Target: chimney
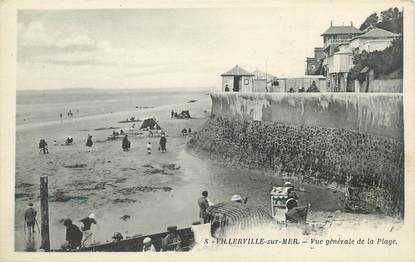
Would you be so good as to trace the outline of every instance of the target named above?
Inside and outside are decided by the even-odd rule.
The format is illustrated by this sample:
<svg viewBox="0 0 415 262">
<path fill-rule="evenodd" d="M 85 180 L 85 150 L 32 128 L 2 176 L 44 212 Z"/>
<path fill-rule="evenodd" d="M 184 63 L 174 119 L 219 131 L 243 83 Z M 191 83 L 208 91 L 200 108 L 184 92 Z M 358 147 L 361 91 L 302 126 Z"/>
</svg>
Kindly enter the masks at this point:
<svg viewBox="0 0 415 262">
<path fill-rule="evenodd" d="M 330 27 L 332 27 L 332 20 L 330 20 Z"/>
<path fill-rule="evenodd" d="M 351 20 L 350 24 L 353 28 L 353 22 Z"/>
</svg>

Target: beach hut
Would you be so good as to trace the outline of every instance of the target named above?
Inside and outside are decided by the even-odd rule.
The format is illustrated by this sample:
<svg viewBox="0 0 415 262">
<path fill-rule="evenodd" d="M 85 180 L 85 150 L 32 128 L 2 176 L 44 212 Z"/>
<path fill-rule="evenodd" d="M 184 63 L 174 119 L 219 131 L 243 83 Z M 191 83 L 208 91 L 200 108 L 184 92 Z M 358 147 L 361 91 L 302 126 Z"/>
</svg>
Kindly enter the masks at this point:
<svg viewBox="0 0 415 262">
<path fill-rule="evenodd" d="M 225 92 L 252 92 L 252 87 L 254 74 L 250 73 L 237 65 L 230 70 L 222 74 L 221 73 L 222 79 L 222 91 Z"/>
</svg>

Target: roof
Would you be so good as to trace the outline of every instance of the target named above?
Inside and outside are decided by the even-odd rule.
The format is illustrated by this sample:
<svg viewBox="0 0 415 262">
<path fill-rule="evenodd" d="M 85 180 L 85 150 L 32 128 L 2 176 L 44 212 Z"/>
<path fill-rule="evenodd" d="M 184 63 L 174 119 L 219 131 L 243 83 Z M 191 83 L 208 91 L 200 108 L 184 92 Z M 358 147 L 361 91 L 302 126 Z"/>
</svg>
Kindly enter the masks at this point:
<svg viewBox="0 0 415 262">
<path fill-rule="evenodd" d="M 282 76 L 277 78 L 278 80 L 287 79 L 325 79 L 326 77 L 322 75 L 301 75 L 297 76 Z"/>
<path fill-rule="evenodd" d="M 253 76 L 255 75 L 251 73 L 242 68 L 237 65 L 230 70 L 220 75 L 223 76 Z"/>
<path fill-rule="evenodd" d="M 269 73 L 266 73 L 259 70 L 256 70 L 251 73 L 258 79 L 265 79 L 265 78 L 269 79 L 276 78 L 275 76 Z"/>
<path fill-rule="evenodd" d="M 373 29 L 367 32 L 362 35 L 355 37 L 358 38 L 390 38 L 397 37 L 400 35 L 380 28 L 373 28 Z"/>
<path fill-rule="evenodd" d="M 353 26 L 332 26 L 326 30 L 321 36 L 331 35 L 348 34 L 362 34 L 363 32 Z"/>
</svg>

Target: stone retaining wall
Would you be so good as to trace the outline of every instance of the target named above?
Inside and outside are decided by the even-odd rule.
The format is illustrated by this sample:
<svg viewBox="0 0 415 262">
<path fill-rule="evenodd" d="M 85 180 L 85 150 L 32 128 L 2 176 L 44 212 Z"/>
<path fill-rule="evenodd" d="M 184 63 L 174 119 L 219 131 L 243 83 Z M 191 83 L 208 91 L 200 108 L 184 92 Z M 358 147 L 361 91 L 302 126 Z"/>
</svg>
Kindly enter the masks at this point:
<svg viewBox="0 0 415 262">
<path fill-rule="evenodd" d="M 377 210 L 387 214 L 404 216 L 404 147 L 402 135 L 403 131 L 402 114 L 402 108 L 397 108 L 403 102 L 400 96 L 385 96 L 357 98 L 349 100 L 344 97 L 338 99 L 333 95 L 323 94 L 291 98 L 288 93 L 277 99 L 264 95 L 225 95 L 214 94 L 212 98 L 212 116 L 190 141 L 188 145 L 196 151 L 201 150 L 208 153 L 212 158 L 227 164 L 234 164 L 251 168 L 263 168 L 290 174 L 303 181 L 314 180 L 337 185 L 344 188 L 357 188 L 361 189 L 356 197 L 366 203 L 371 211 Z"/>
</svg>

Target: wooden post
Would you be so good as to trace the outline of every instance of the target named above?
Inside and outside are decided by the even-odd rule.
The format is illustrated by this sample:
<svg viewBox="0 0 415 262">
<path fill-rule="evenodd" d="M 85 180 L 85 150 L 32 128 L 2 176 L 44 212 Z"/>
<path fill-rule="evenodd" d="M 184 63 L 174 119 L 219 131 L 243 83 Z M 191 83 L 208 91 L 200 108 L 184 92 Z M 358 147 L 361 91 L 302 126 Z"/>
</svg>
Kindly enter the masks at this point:
<svg viewBox="0 0 415 262">
<path fill-rule="evenodd" d="M 40 185 L 41 207 L 41 247 L 39 247 L 45 251 L 49 251 L 50 250 L 49 229 L 49 225 L 48 204 L 48 176 L 41 176 L 40 179 Z"/>
</svg>

